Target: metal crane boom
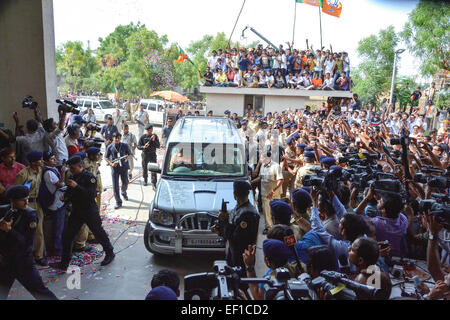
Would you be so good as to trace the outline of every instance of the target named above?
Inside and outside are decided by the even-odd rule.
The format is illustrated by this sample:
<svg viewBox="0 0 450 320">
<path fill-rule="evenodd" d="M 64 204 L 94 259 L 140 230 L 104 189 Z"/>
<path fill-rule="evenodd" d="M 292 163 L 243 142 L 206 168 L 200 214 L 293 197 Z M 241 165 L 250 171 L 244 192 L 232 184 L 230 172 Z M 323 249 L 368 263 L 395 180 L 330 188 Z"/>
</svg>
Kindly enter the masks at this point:
<svg viewBox="0 0 450 320">
<path fill-rule="evenodd" d="M 244 38 L 245 38 L 244 34 L 247 29 L 249 29 L 254 33 L 260 38 L 275 49 L 277 49 L 277 47 L 275 45 L 262 35 L 253 28 L 247 25 L 242 32 L 241 37 Z"/>
</svg>

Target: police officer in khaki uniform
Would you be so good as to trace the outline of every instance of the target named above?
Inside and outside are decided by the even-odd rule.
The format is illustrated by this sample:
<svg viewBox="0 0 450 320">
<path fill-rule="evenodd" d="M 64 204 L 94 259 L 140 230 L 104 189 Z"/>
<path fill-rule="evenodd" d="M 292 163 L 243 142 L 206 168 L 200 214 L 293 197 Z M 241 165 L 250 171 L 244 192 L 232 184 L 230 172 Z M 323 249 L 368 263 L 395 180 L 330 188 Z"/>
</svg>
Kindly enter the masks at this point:
<svg viewBox="0 0 450 320">
<path fill-rule="evenodd" d="M 313 168 L 321 168 L 317 165 L 315 165 L 315 155 L 313 151 L 306 151 L 304 154 L 304 159 L 305 163 L 297 172 L 296 178 L 295 181 L 295 188 L 300 188 L 302 185 L 302 177 L 308 174 L 312 174 L 314 173 L 310 170 Z"/>
<path fill-rule="evenodd" d="M 30 192 L 28 201 L 31 208 L 37 211 L 38 225 L 37 223 L 36 234 L 34 244 L 34 256 L 37 264 L 41 266 L 48 266 L 48 262 L 44 255 L 45 249 L 45 245 L 43 229 L 43 225 L 44 215 L 42 209 L 37 200 L 42 179 L 43 165 L 43 153 L 39 151 L 32 151 L 26 154 L 26 157 L 30 165 L 20 171 L 16 177 L 15 181 L 15 185 L 24 185 L 29 186 Z"/>
</svg>

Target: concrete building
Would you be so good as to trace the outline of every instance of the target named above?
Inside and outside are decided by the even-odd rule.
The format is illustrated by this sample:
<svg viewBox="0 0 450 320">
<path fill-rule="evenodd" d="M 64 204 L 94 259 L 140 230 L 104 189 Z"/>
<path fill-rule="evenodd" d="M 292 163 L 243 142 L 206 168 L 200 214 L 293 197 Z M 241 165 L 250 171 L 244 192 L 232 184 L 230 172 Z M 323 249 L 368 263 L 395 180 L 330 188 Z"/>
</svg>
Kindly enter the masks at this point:
<svg viewBox="0 0 450 320">
<path fill-rule="evenodd" d="M 265 114 L 269 112 L 281 111 L 288 108 L 295 109 L 299 109 L 304 107 L 312 97 L 332 97 L 351 98 L 353 94 L 349 91 L 334 91 L 282 89 L 248 88 L 224 87 L 208 87 L 204 86 L 200 88 L 200 92 L 206 94 L 207 110 L 213 110 L 215 115 L 220 115 L 227 109 L 232 112 L 236 112 L 239 116 L 242 115 L 248 104 L 252 105 L 255 111 L 259 111 Z"/>
<path fill-rule="evenodd" d="M 53 0 L 0 0 L 0 98 L 1 104 L 0 123 L 14 132 L 14 121 L 11 114 L 16 111 L 23 126 L 24 120 L 32 118 L 32 111 L 23 109 L 21 105 L 24 97 L 31 95 L 38 103 L 44 118 L 51 117 L 58 117 L 56 100 L 57 94 L 55 47 Z"/>
</svg>

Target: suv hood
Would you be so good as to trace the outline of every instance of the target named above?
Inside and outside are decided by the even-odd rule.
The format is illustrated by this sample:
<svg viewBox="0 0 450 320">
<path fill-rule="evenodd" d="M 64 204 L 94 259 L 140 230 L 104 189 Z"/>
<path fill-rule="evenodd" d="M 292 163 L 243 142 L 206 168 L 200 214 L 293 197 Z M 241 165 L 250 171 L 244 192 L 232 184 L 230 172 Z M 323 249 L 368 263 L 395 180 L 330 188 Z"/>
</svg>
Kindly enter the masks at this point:
<svg viewBox="0 0 450 320">
<path fill-rule="evenodd" d="M 190 181 L 168 180 L 162 179 L 159 185 L 157 195 L 155 196 L 154 207 L 164 211 L 176 213 L 187 213 L 205 211 L 211 211 L 216 212 L 220 211 L 223 199 L 228 202 L 227 207 L 229 211 L 237 205 L 233 195 L 233 182 L 216 181 Z M 250 201 L 253 203 L 253 199 Z"/>
</svg>

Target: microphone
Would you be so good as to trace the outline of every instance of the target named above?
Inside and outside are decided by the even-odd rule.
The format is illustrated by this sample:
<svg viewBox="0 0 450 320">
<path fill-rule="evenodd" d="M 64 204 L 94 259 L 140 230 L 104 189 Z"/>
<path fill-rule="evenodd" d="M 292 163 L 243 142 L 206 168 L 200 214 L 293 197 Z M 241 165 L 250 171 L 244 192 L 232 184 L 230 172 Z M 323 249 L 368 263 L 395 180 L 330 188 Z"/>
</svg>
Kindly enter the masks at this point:
<svg viewBox="0 0 450 320">
<path fill-rule="evenodd" d="M 292 228 L 288 228 L 285 233 L 284 242 L 285 244 L 293 250 L 296 260 L 299 272 L 302 273 L 304 272 L 299 258 L 298 253 L 295 247 L 296 242 L 297 242 L 293 231 Z"/>
</svg>

